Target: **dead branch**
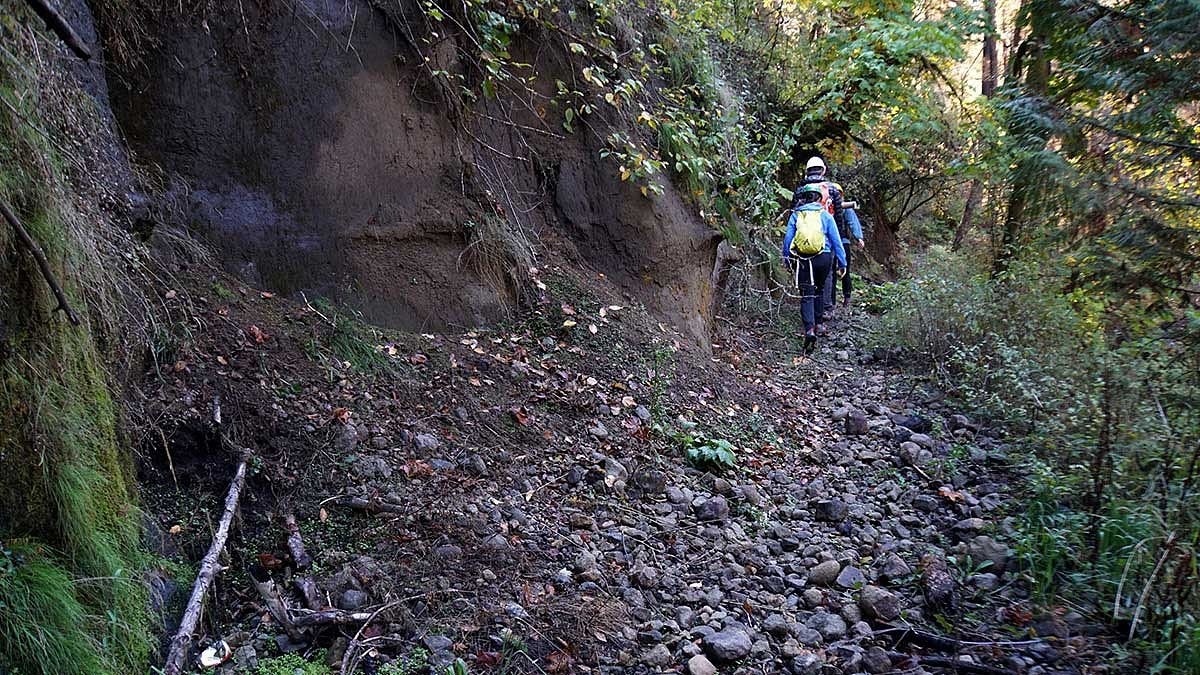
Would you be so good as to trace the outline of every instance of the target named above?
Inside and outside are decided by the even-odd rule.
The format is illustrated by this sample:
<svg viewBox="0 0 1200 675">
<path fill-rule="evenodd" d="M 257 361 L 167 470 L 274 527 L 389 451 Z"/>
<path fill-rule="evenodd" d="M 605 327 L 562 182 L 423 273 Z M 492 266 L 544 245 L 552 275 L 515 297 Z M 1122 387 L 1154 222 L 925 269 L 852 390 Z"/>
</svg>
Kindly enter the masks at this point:
<svg viewBox="0 0 1200 675">
<path fill-rule="evenodd" d="M 888 656 L 894 660 L 905 660 L 913 662 L 920 666 L 952 669 L 958 672 L 973 675 L 1017 675 L 1016 671 L 971 662 L 967 662 L 952 658 L 931 656 L 921 656 L 891 652 Z"/>
<path fill-rule="evenodd" d="M 404 506 L 386 503 L 373 499 L 357 497 L 344 497 L 336 500 L 335 503 L 358 510 L 362 510 L 372 513 L 377 513 L 382 512 L 400 514 L 408 513 Z"/>
<path fill-rule="evenodd" d="M 39 244 L 35 241 L 6 204 L 0 201 L 0 212 L 13 228 L 21 241 L 34 258 L 43 276 L 59 303 L 54 311 L 62 310 L 72 325 L 79 326 L 81 322 L 78 316 L 71 307 L 61 287 L 58 283 L 50 269 L 47 259 Z"/>
<path fill-rule="evenodd" d="M 300 635 L 293 625 L 287 606 L 270 574 L 264 570 L 265 579 L 261 580 L 254 573 L 250 575 L 256 590 L 266 605 L 269 612 L 278 625 L 282 627 L 290 638 L 296 639 Z"/>
<path fill-rule="evenodd" d="M 163 671 L 164 675 L 180 675 L 183 671 L 193 633 L 198 623 L 202 611 L 204 597 L 216 574 L 222 569 L 218 562 L 218 558 L 224 547 L 245 481 L 249 458 L 249 454 L 243 454 L 227 493 L 223 512 L 209 549 L 201 562 L 196 582 L 182 618 L 178 632 L 172 640 Z"/>
<path fill-rule="evenodd" d="M 287 547 L 291 555 L 296 569 L 306 569 L 312 562 L 312 557 L 307 553 L 294 515 L 289 513 L 285 518 L 285 526 L 288 532 L 287 543 Z"/>
<path fill-rule="evenodd" d="M 358 658 L 356 653 L 363 633 L 367 627 L 377 616 L 386 610 L 399 604 L 399 600 L 381 606 L 372 613 L 354 635 L 349 644 L 343 656 L 340 668 L 340 675 L 347 675 L 356 672 Z"/>
<path fill-rule="evenodd" d="M 314 580 L 310 577 L 298 577 L 293 578 L 293 584 L 296 589 L 304 600 L 305 606 L 310 610 L 320 610 L 326 607 L 327 603 L 322 602 L 319 590 Z"/>
<path fill-rule="evenodd" d="M 375 612 L 352 612 L 336 609 L 326 609 L 318 611 L 298 614 L 292 618 L 292 625 L 297 629 L 321 626 L 335 626 L 352 625 L 367 622 L 374 618 Z"/>
<path fill-rule="evenodd" d="M 90 50 L 61 15 L 44 0 L 27 0 L 27 3 L 45 23 L 77 57 L 85 61 L 90 60 L 91 56 Z"/>
</svg>

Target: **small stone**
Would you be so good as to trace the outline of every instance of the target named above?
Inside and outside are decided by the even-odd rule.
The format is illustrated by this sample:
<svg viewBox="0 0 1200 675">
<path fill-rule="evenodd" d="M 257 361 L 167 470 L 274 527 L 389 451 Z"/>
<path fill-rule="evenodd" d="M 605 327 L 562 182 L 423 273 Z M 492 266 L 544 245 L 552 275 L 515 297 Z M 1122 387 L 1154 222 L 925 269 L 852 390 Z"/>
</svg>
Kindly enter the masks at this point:
<svg viewBox="0 0 1200 675">
<path fill-rule="evenodd" d="M 672 660 L 672 655 L 670 649 L 665 645 L 660 643 L 655 646 L 642 655 L 642 662 L 647 665 L 656 668 L 665 668 L 671 664 Z"/>
<path fill-rule="evenodd" d="M 337 606 L 341 609 L 348 611 L 356 611 L 367 605 L 370 596 L 365 592 L 354 589 L 347 589 L 338 597 Z"/>
<path fill-rule="evenodd" d="M 609 437 L 610 433 L 606 426 L 601 421 L 596 421 L 595 423 L 587 428 L 588 433 L 598 439 L 603 440 Z"/>
<path fill-rule="evenodd" d="M 925 449 L 933 449 L 935 442 L 931 437 L 923 433 L 915 433 L 910 436 L 909 441 L 914 443 Z"/>
<path fill-rule="evenodd" d="M 585 550 L 580 553 L 576 560 L 575 565 L 576 571 L 581 573 L 595 571 L 598 565 L 597 559 L 594 553 Z"/>
<path fill-rule="evenodd" d="M 808 588 L 803 592 L 802 597 L 807 608 L 811 609 L 821 605 L 824 600 L 824 594 L 820 589 L 814 588 Z"/>
<path fill-rule="evenodd" d="M 857 410 L 853 410 L 845 417 L 845 433 L 849 436 L 856 436 L 866 434 L 869 428 L 867 417 L 863 412 Z"/>
<path fill-rule="evenodd" d="M 820 675 L 824 667 L 824 663 L 820 657 L 810 652 L 799 655 L 793 658 L 789 671 L 795 675 Z"/>
<path fill-rule="evenodd" d="M 689 675 L 717 675 L 718 670 L 706 656 L 702 654 L 697 654 L 687 661 L 687 667 Z"/>
<path fill-rule="evenodd" d="M 886 673 L 892 670 L 892 665 L 891 660 L 886 650 L 878 646 L 871 646 L 864 655 L 863 663 L 868 672 L 876 675 Z"/>
<path fill-rule="evenodd" d="M 837 578 L 841 569 L 841 565 L 836 561 L 831 560 L 820 563 L 810 570 L 808 579 L 810 583 L 826 586 L 832 585 Z"/>
<path fill-rule="evenodd" d="M 732 627 L 710 634 L 703 639 L 703 645 L 707 654 L 720 661 L 730 662 L 743 658 L 751 652 L 752 642 L 747 632 L 739 627 Z"/>
<path fill-rule="evenodd" d="M 729 513 L 729 507 L 725 498 L 718 496 L 714 496 L 701 504 L 695 508 L 697 518 L 703 522 L 724 521 L 728 519 Z"/>
<path fill-rule="evenodd" d="M 988 592 L 996 590 L 1000 584 L 999 577 L 995 574 L 988 572 L 971 575 L 968 579 L 968 583 L 983 591 Z"/>
<path fill-rule="evenodd" d="M 847 626 L 845 621 L 841 616 L 827 612 L 819 611 L 812 615 L 806 623 L 808 627 L 819 632 L 824 639 L 829 641 L 841 639 L 847 633 Z"/>
<path fill-rule="evenodd" d="M 968 417 L 961 414 L 956 414 L 951 416 L 948 427 L 952 431 L 956 431 L 962 429 L 972 429 L 973 426 Z"/>
<path fill-rule="evenodd" d="M 818 501 L 814 509 L 815 516 L 818 520 L 828 522 L 839 522 L 845 519 L 848 513 L 848 506 L 842 499 L 834 499 Z"/>
<path fill-rule="evenodd" d="M 442 562 L 450 562 L 455 561 L 461 558 L 463 553 L 461 547 L 451 544 L 445 544 L 437 547 L 434 551 L 435 558 Z"/>
<path fill-rule="evenodd" d="M 839 573 L 836 579 L 836 584 L 844 588 L 852 588 L 864 584 L 866 581 L 864 574 L 857 568 L 853 566 L 847 566 Z"/>
<path fill-rule="evenodd" d="M 872 585 L 867 585 L 862 590 L 859 600 L 859 606 L 866 618 L 883 621 L 892 621 L 900 616 L 900 603 L 896 595 L 889 591 L 880 587 Z"/>
<path fill-rule="evenodd" d="M 1009 563 L 1010 552 L 1008 547 L 985 535 L 980 535 L 973 538 L 966 546 L 966 553 L 976 565 L 986 561 L 992 563 L 987 571 L 997 574 L 1002 574 L 1006 569 Z"/>
<path fill-rule="evenodd" d="M 437 437 L 431 434 L 426 433 L 422 433 L 414 436 L 413 440 L 415 448 L 419 451 L 426 452 L 431 452 L 437 450 L 441 444 Z"/>
</svg>

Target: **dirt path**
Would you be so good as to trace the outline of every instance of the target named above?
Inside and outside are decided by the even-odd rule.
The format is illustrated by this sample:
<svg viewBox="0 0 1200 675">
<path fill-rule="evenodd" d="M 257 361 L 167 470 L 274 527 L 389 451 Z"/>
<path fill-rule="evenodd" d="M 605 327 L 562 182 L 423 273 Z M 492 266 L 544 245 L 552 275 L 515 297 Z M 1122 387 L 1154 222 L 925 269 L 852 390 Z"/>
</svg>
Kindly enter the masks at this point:
<svg viewBox="0 0 1200 675">
<path fill-rule="evenodd" d="M 252 669 L 282 651 L 336 664 L 356 662 L 366 672 L 420 672 L 426 663 L 439 672 L 460 657 L 472 672 L 772 672 L 1076 672 L 1087 651 L 1080 618 L 1067 613 L 1039 615 L 1027 597 L 1007 541 L 1012 527 L 1011 462 L 998 438 L 934 402 L 908 378 L 876 362 L 852 340 L 868 330 L 869 317 L 841 318 L 813 360 L 801 358 L 790 324 L 743 318 L 723 323 L 711 356 L 679 348 L 680 337 L 598 285 L 551 272 L 543 301 L 506 329 L 445 336 L 377 335 L 332 313 L 232 287 L 197 310 L 203 330 L 180 343 L 166 374 L 147 381 L 148 411 L 171 427 L 176 488 L 161 450 L 148 443 L 143 469 L 166 557 L 183 562 L 208 541 L 203 511 L 222 489 L 223 457 L 212 449 L 211 401 L 219 398 L 234 435 L 259 454 L 240 533 L 211 616 L 208 638 L 226 638 L 236 656 L 217 672 Z M 359 632 L 361 622 L 288 635 L 268 618 L 249 575 L 274 577 L 295 617 L 320 608 L 379 614 L 380 621 Z M 286 546 L 285 516 L 294 515 L 313 565 L 297 570 Z M 737 466 L 694 468 L 687 452 L 732 451 Z"/>
</svg>

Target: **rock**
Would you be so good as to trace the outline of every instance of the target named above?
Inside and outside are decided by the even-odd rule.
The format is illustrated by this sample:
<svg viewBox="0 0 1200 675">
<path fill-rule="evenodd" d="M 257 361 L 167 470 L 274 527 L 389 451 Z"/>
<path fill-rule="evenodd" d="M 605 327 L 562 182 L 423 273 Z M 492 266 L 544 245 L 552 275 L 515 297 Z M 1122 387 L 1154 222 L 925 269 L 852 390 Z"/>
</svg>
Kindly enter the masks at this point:
<svg viewBox="0 0 1200 675">
<path fill-rule="evenodd" d="M 369 595 L 364 591 L 353 589 L 347 589 L 338 597 L 337 604 L 338 608 L 348 611 L 356 611 L 366 606 L 369 601 Z"/>
<path fill-rule="evenodd" d="M 779 614 L 771 614 L 764 619 L 761 625 L 762 630 L 775 637 L 781 638 L 789 633 L 789 624 L 785 617 Z"/>
<path fill-rule="evenodd" d="M 932 453 L 922 447 L 913 441 L 906 441 L 900 444 L 899 455 L 906 463 L 912 466 L 920 466 L 925 464 L 932 459 Z"/>
<path fill-rule="evenodd" d="M 820 589 L 814 588 L 808 588 L 803 592 L 802 597 L 806 607 L 811 609 L 820 605 L 824 600 L 824 594 Z"/>
<path fill-rule="evenodd" d="M 434 557 L 443 563 L 457 561 L 462 557 L 463 553 L 461 547 L 451 544 L 443 544 L 434 549 Z"/>
<path fill-rule="evenodd" d="M 990 562 L 991 564 L 987 571 L 997 574 L 1002 574 L 1008 568 L 1010 553 L 1008 547 L 985 535 L 980 535 L 973 538 L 966 546 L 966 553 L 974 563 Z"/>
<path fill-rule="evenodd" d="M 1065 640 L 1070 637 L 1070 631 L 1066 622 L 1059 615 L 1048 612 L 1034 618 L 1033 627 L 1036 635 L 1043 637 L 1054 637 Z"/>
<path fill-rule="evenodd" d="M 974 517 L 961 520 L 955 523 L 952 529 L 957 533 L 962 534 L 970 534 L 977 533 L 986 527 L 986 522 L 981 518 Z"/>
<path fill-rule="evenodd" d="M 471 454 L 463 463 L 464 468 L 474 475 L 482 477 L 490 476 L 490 471 L 486 462 L 480 454 Z"/>
<path fill-rule="evenodd" d="M 753 484 L 748 483 L 739 487 L 738 492 L 743 499 L 752 505 L 757 506 L 763 504 L 764 498 L 759 489 Z"/>
<path fill-rule="evenodd" d="M 659 470 L 643 469 L 634 474 L 634 484 L 644 493 L 652 495 L 658 495 L 663 493 L 666 489 L 666 482 L 667 478 L 665 473 Z"/>
<path fill-rule="evenodd" d="M 951 416 L 948 427 L 951 431 L 956 431 L 962 429 L 973 430 L 974 426 L 966 415 L 956 414 Z"/>
<path fill-rule="evenodd" d="M 486 550 L 494 552 L 506 552 L 511 549 L 511 545 L 505 537 L 501 534 L 497 533 L 490 536 L 483 540 L 482 547 Z"/>
<path fill-rule="evenodd" d="M 968 579 L 968 583 L 982 591 L 988 592 L 996 590 L 1000 584 L 999 577 L 995 574 L 988 572 L 971 575 Z"/>
<path fill-rule="evenodd" d="M 909 441 L 914 443 L 925 449 L 933 449 L 935 444 L 934 440 L 929 436 L 923 433 L 915 433 L 910 436 Z"/>
<path fill-rule="evenodd" d="M 603 440 L 609 437 L 610 433 L 606 426 L 601 421 L 597 421 L 588 427 L 587 430 L 589 434 L 598 439 Z"/>
<path fill-rule="evenodd" d="M 864 655 L 863 662 L 865 667 L 868 672 L 876 675 L 886 673 L 892 670 L 892 664 L 887 652 L 881 647 L 877 646 L 873 646 L 868 649 Z"/>
<path fill-rule="evenodd" d="M 879 569 L 879 575 L 881 579 L 888 581 L 894 581 L 902 579 L 909 576 L 913 573 L 911 568 L 900 556 L 895 553 L 889 553 L 882 559 Z"/>
<path fill-rule="evenodd" d="M 737 660 L 749 655 L 752 647 L 752 641 L 750 635 L 743 629 L 739 627 L 730 627 L 706 636 L 702 643 L 705 650 L 710 656 L 720 661 L 728 662 Z"/>
<path fill-rule="evenodd" d="M 356 427 L 352 424 L 345 424 L 338 429 L 334 438 L 334 448 L 340 453 L 345 454 L 351 452 L 358 446 L 359 439 Z"/>
<path fill-rule="evenodd" d="M 697 518 L 703 522 L 724 521 L 728 519 L 729 513 L 729 507 L 725 497 L 715 496 L 698 505 L 695 510 Z"/>
<path fill-rule="evenodd" d="M 864 575 L 858 568 L 851 566 L 847 566 L 839 573 L 836 579 L 836 584 L 844 588 L 853 588 L 863 584 L 867 581 Z"/>
<path fill-rule="evenodd" d="M 575 564 L 575 568 L 577 572 L 582 573 L 592 572 L 597 570 L 598 564 L 597 559 L 594 553 L 585 550 L 580 553 L 577 558 Z"/>
<path fill-rule="evenodd" d="M 414 435 L 413 442 L 415 447 L 418 451 L 425 452 L 431 452 L 436 450 L 440 447 L 441 443 L 436 436 L 426 433 L 422 433 Z"/>
<path fill-rule="evenodd" d="M 717 675 L 718 671 L 708 658 L 702 654 L 697 654 L 687 661 L 687 668 L 689 675 Z"/>
<path fill-rule="evenodd" d="M 811 584 L 827 586 L 832 585 L 838 577 L 841 567 L 840 563 L 836 561 L 826 561 L 819 564 L 810 569 L 808 580 Z"/>
<path fill-rule="evenodd" d="M 820 657 L 812 653 L 805 653 L 794 657 L 790 666 L 790 672 L 796 675 L 820 675 L 824 667 L 824 663 Z"/>
<path fill-rule="evenodd" d="M 660 643 L 644 653 L 641 660 L 646 665 L 656 668 L 662 669 L 668 667 L 672 661 L 672 655 L 670 649 L 665 645 Z"/>
<path fill-rule="evenodd" d="M 867 434 L 869 427 L 867 417 L 863 412 L 856 410 L 851 410 L 845 419 L 845 432 L 847 436 L 857 436 Z"/>
<path fill-rule="evenodd" d="M 660 575 L 657 569 L 647 566 L 640 566 L 633 571 L 630 575 L 630 581 L 641 588 L 650 589 L 658 587 Z"/>
<path fill-rule="evenodd" d="M 845 636 L 847 629 L 847 625 L 845 621 L 841 616 L 827 612 L 822 611 L 818 611 L 811 616 L 806 623 L 807 627 L 819 632 L 824 639 L 828 641 L 838 640 Z"/>
<path fill-rule="evenodd" d="M 859 607 L 867 618 L 882 621 L 892 621 L 900 616 L 900 605 L 898 597 L 890 591 L 874 585 L 867 585 L 861 591 L 859 601 Z"/>
<path fill-rule="evenodd" d="M 421 642 L 430 652 L 440 652 L 451 651 L 453 646 L 453 641 L 449 638 L 443 635 L 434 635 L 430 634 L 422 638 Z"/>
<path fill-rule="evenodd" d="M 848 513 L 848 506 L 843 500 L 835 498 L 828 500 L 817 501 L 814 511 L 815 516 L 818 520 L 826 522 L 839 522 L 845 519 Z"/>
<path fill-rule="evenodd" d="M 928 419 L 918 415 L 891 415 L 891 419 L 894 424 L 904 427 L 915 433 L 926 434 L 932 431 L 932 422 Z"/>
</svg>

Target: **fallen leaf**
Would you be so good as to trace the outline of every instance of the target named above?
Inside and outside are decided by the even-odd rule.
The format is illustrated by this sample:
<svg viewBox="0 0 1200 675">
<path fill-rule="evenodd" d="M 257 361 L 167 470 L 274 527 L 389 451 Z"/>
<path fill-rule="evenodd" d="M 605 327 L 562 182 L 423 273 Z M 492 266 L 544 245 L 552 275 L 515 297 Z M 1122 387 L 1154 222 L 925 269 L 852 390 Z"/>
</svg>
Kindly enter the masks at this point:
<svg viewBox="0 0 1200 675">
<path fill-rule="evenodd" d="M 408 479 L 430 475 L 432 471 L 431 465 L 423 460 L 415 459 L 409 459 L 401 466 L 401 470 Z"/>
<path fill-rule="evenodd" d="M 595 334 L 598 332 L 598 327 L 594 324 L 589 324 L 588 329 L 590 333 Z"/>
<path fill-rule="evenodd" d="M 269 299 L 274 298 L 276 294 L 272 292 L 262 291 L 264 292 L 260 292 L 260 297 L 264 299 Z"/>
<path fill-rule="evenodd" d="M 514 407 L 509 410 L 517 423 L 523 426 L 530 424 L 530 416 L 524 408 L 520 407 Z"/>
<path fill-rule="evenodd" d="M 177 296 L 177 292 L 174 290 L 170 290 L 165 293 L 165 298 L 168 299 L 173 299 Z"/>
<path fill-rule="evenodd" d="M 319 511 L 318 517 L 321 522 L 326 522 L 328 518 L 328 513 L 325 508 L 321 507 Z"/>
<path fill-rule="evenodd" d="M 409 358 L 410 363 L 415 365 L 419 365 L 424 364 L 428 362 L 428 358 L 426 355 L 419 353 L 413 353 Z"/>
<path fill-rule="evenodd" d="M 172 526 L 169 530 L 170 534 L 179 534 L 182 530 L 182 526 L 177 524 Z"/>
<path fill-rule="evenodd" d="M 336 407 L 332 412 L 332 419 L 333 419 L 344 424 L 348 423 L 352 413 L 346 407 Z"/>
<path fill-rule="evenodd" d="M 247 331 L 257 344 L 261 344 L 270 338 L 270 335 L 255 325 L 250 325 L 247 330 Z"/>
<path fill-rule="evenodd" d="M 572 320 L 565 320 L 562 325 L 562 327 L 566 328 L 570 328 L 576 326 L 577 324 L 578 323 Z"/>
</svg>

